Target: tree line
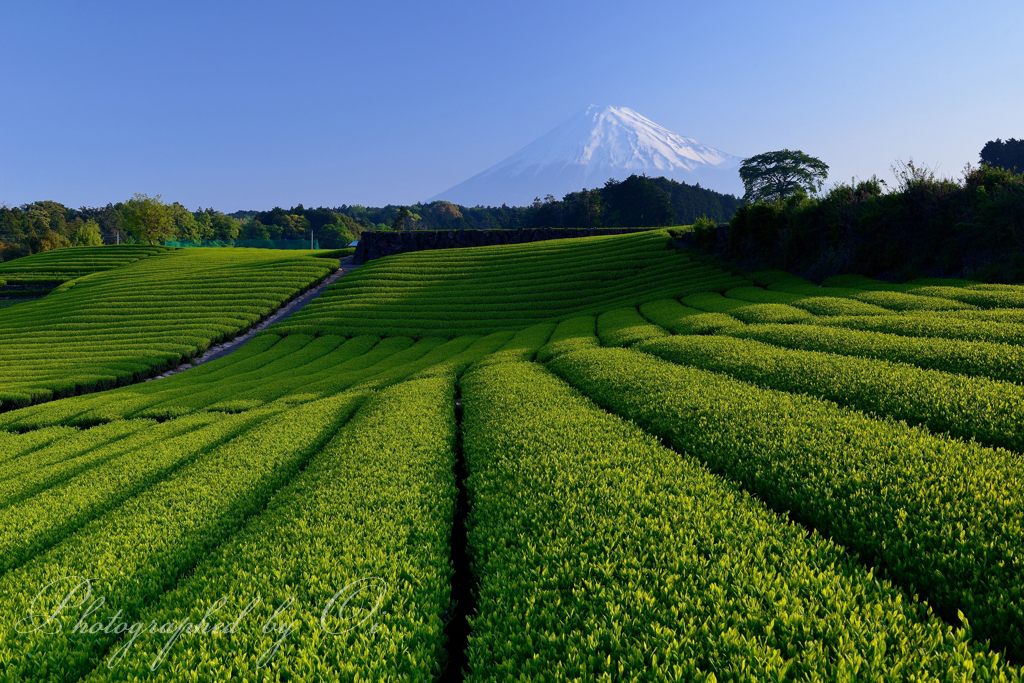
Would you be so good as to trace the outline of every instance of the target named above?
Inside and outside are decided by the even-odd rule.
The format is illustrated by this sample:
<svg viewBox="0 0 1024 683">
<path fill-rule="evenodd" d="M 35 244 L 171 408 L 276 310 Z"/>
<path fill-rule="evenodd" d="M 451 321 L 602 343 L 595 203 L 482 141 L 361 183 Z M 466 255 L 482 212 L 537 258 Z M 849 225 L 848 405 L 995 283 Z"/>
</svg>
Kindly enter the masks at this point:
<svg viewBox="0 0 1024 683">
<path fill-rule="evenodd" d="M 100 207 L 71 208 L 54 201 L 35 202 L 17 207 L 0 206 L 0 261 L 52 249 L 74 246 L 92 246 L 107 243 L 137 243 L 158 244 L 173 239 L 197 242 L 211 241 L 229 243 L 238 240 L 309 240 L 311 229 L 322 248 L 344 247 L 361 232 L 361 227 L 346 215 L 327 209 L 306 209 L 300 205 L 288 211 L 278 208 L 265 212 L 241 212 L 229 215 L 212 208 L 200 208 L 192 212 L 178 202 L 165 203 L 159 195 L 152 197 L 137 193 L 129 200 Z"/>
<path fill-rule="evenodd" d="M 954 276 L 1006 282 L 1024 281 L 1024 173 L 1023 142 L 1014 139 L 990 142 L 981 150 L 981 166 L 968 165 L 959 179 L 938 178 L 933 170 L 910 161 L 894 164 L 895 185 L 891 187 L 876 177 L 836 184 L 826 192 L 820 193 L 828 166 L 803 152 L 783 150 L 745 159 L 740 171 L 745 183 L 747 202 L 735 213 L 726 232 L 706 228 L 695 233 L 695 241 L 723 257 L 755 269 L 778 268 L 819 280 L 838 273 L 861 273 L 885 279 L 904 280 L 922 276 Z"/>
<path fill-rule="evenodd" d="M 600 188 L 569 193 L 559 200 L 550 195 L 524 207 L 464 207 L 443 200 L 406 206 L 392 205 L 377 208 L 360 205 L 308 208 L 301 204 L 287 209 L 276 207 L 268 211 L 240 211 L 227 214 L 209 207 L 192 211 L 177 202 L 164 202 L 161 196 L 137 194 L 128 200 L 99 207 L 70 208 L 54 201 L 40 201 L 16 207 L 0 206 L 0 261 L 56 248 L 114 243 L 162 243 L 171 239 L 192 241 L 283 240 L 308 240 L 312 233 L 321 248 L 342 248 L 366 231 L 419 230 L 504 230 L 546 227 L 655 227 L 691 223 L 700 215 L 719 221 L 728 220 L 741 203 L 736 197 L 667 179 L 633 175 L 621 182 L 611 179 Z"/>
<path fill-rule="evenodd" d="M 549 194 L 543 199 L 537 197 L 530 206 L 467 207 L 441 201 L 404 206 L 396 205 L 374 208 L 358 205 L 345 205 L 329 210 L 318 208 L 317 212 L 334 211 L 351 219 L 350 228 L 357 234 L 363 231 L 416 230 L 491 230 L 554 227 L 655 227 L 692 223 L 701 215 L 720 222 L 729 220 L 741 203 L 737 197 L 661 177 L 653 178 L 634 175 L 622 181 L 610 179 L 600 188 L 568 193 L 560 200 Z M 231 214 L 239 218 L 254 215 L 266 223 L 262 215 L 250 211 Z M 310 211 L 300 206 L 288 212 L 310 217 Z"/>
<path fill-rule="evenodd" d="M 659 227 L 694 223 L 701 215 L 717 222 L 728 221 L 741 204 L 741 200 L 730 195 L 661 177 L 651 178 L 640 175 L 632 175 L 620 182 L 611 178 L 600 188 L 569 193 L 560 201 L 549 195 L 543 200 L 536 199 L 530 208 L 525 227 Z"/>
<path fill-rule="evenodd" d="M 166 204 L 160 198 L 137 194 L 125 202 L 109 203 L 103 207 L 70 208 L 54 201 L 39 201 L 17 207 L 0 206 L 0 261 L 43 251 L 72 246 L 94 246 L 106 243 L 159 243 L 171 237 L 199 240 L 229 240 L 238 238 L 242 226 L 237 220 L 211 208 L 190 211 L 177 202 Z"/>
</svg>

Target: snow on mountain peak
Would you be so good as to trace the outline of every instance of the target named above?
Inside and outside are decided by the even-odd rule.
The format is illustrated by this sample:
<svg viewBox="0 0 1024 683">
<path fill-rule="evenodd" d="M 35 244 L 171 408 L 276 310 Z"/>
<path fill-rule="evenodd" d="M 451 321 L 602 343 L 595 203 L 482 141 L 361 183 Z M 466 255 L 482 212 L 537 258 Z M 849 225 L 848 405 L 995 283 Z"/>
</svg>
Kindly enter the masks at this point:
<svg viewBox="0 0 1024 683">
<path fill-rule="evenodd" d="M 666 129 L 629 108 L 591 105 L 503 161 L 432 199 L 444 199 L 465 205 L 490 204 L 522 205 L 550 193 L 558 197 L 588 187 L 600 186 L 611 177 L 621 180 L 632 174 L 662 176 L 727 192 L 742 192 L 737 172 L 740 159 Z"/>
</svg>

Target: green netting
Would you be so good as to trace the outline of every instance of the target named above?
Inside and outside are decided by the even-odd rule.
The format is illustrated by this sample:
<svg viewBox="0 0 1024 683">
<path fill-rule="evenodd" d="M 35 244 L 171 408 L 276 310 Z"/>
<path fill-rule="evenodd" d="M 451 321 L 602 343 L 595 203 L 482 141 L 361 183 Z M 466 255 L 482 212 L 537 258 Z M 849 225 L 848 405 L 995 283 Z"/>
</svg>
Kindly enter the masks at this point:
<svg viewBox="0 0 1024 683">
<path fill-rule="evenodd" d="M 319 249 L 318 240 L 313 240 L 311 245 L 310 240 L 237 239 L 231 240 L 192 240 L 170 239 L 165 241 L 165 246 L 185 248 L 202 247 L 245 247 L 275 249 Z"/>
</svg>

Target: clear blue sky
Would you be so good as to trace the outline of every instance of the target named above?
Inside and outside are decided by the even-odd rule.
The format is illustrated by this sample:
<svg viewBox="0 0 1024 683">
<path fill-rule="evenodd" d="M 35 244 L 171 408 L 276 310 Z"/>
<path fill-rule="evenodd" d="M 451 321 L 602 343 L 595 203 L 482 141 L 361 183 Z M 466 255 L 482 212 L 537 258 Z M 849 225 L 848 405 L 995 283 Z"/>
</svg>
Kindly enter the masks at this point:
<svg viewBox="0 0 1024 683">
<path fill-rule="evenodd" d="M 0 202 L 11 206 L 48 198 L 73 206 L 107 204 L 143 191 L 193 208 L 211 206 L 226 211 L 280 206 L 409 203 L 428 198 L 501 160 L 591 103 L 629 107 L 672 130 L 741 157 L 788 146 L 820 157 L 832 167 L 830 181 L 889 174 L 893 160 L 912 158 L 954 177 L 990 138 L 1024 137 L 1024 4 L 1020 0 L 838 3 L 814 2 L 551 1 L 397 2 L 61 2 L 8 0 L 0 5 Z"/>
</svg>

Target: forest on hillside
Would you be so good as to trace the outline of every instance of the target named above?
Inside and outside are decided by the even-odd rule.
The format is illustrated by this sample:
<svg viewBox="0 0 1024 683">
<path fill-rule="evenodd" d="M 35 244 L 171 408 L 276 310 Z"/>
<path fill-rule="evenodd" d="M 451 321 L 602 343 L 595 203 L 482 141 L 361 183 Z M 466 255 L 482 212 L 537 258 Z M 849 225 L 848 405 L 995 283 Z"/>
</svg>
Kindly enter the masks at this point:
<svg viewBox="0 0 1024 683">
<path fill-rule="evenodd" d="M 367 231 L 418 230 L 500 230 L 547 227 L 655 227 L 691 223 L 701 215 L 717 221 L 729 220 L 740 204 L 739 198 L 664 178 L 632 176 L 621 182 L 611 179 L 601 188 L 570 193 L 559 199 L 549 195 L 525 207 L 462 207 L 443 200 L 406 206 L 394 205 L 375 208 L 356 204 L 333 207 L 306 208 L 302 204 L 286 209 L 279 207 L 266 211 L 239 211 L 229 214 L 209 207 L 191 211 L 177 202 L 167 203 L 159 196 L 136 195 L 129 200 L 100 207 L 71 208 L 54 201 L 39 201 L 17 207 L 0 206 L 0 261 L 61 247 L 98 245 L 105 243 L 160 243 L 171 240 L 230 244 L 240 240 L 308 241 L 312 232 L 321 248 L 340 248 Z"/>
</svg>

